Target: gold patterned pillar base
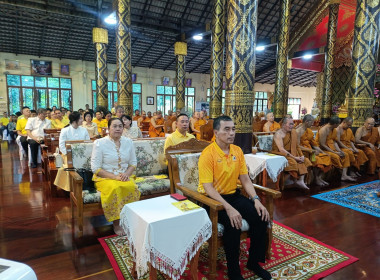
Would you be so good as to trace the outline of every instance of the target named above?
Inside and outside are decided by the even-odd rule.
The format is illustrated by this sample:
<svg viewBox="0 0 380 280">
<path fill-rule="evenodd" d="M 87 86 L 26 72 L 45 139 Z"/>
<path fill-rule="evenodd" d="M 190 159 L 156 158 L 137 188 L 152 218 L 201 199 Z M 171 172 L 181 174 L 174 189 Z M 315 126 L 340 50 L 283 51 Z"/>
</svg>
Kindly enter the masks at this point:
<svg viewBox="0 0 380 280">
<path fill-rule="evenodd" d="M 116 31 L 116 46 L 117 68 L 118 97 L 118 105 L 123 106 L 127 115 L 132 116 L 133 114 L 133 104 L 132 83 L 131 48 L 131 21 L 130 4 L 130 0 L 116 0 L 116 6 L 117 22 L 118 20 Z"/>
<path fill-rule="evenodd" d="M 213 8 L 212 29 L 211 61 L 210 80 L 210 118 L 216 118 L 221 115 L 222 111 L 222 89 L 223 81 L 224 59 L 225 28 L 225 0 L 214 0 Z"/>
<path fill-rule="evenodd" d="M 183 42 L 176 42 L 174 48 L 174 52 L 176 56 L 176 111 L 180 111 L 185 108 L 185 57 L 187 54 L 187 43 Z"/>
<path fill-rule="evenodd" d="M 290 14 L 290 0 L 281 0 L 280 23 L 280 28 L 279 32 L 277 52 L 276 65 L 276 75 L 274 97 L 273 111 L 275 119 L 278 120 L 282 119 L 286 113 L 285 108 L 287 108 L 287 99 L 285 101 L 287 88 L 288 62 L 289 38 Z"/>
<path fill-rule="evenodd" d="M 241 147 L 244 153 L 252 153 L 252 126 L 254 95 L 255 54 L 256 42 L 257 20 L 258 1 L 254 0 L 250 1 L 246 0 L 228 0 L 227 15 L 228 15 L 227 24 L 227 43 L 226 48 L 227 56 L 225 69 L 227 82 L 226 99 L 226 110 L 225 114 L 231 117 L 235 123 L 236 129 L 235 144 Z"/>
<path fill-rule="evenodd" d="M 106 29 L 98 28 L 93 28 L 93 41 L 95 48 L 95 56 L 96 54 L 95 67 L 96 91 L 97 92 L 96 99 L 98 107 L 104 107 L 107 111 L 108 107 L 108 88 L 107 84 L 108 80 L 107 57 L 106 53 L 108 41 L 108 32 Z"/>
<path fill-rule="evenodd" d="M 338 16 L 339 8 L 340 4 L 335 0 L 329 6 L 329 19 L 328 26 L 327 43 L 327 47 L 325 56 L 324 79 L 324 87 L 322 96 L 321 119 L 321 123 L 322 125 L 328 122 L 332 114 L 332 106 L 333 84 L 334 58 L 334 54 L 336 42 L 337 34 Z"/>
<path fill-rule="evenodd" d="M 373 105 L 375 101 L 374 94 L 374 87 L 379 50 L 380 16 L 380 0 L 358 0 L 356 13 L 354 35 L 352 61 L 352 69 L 350 87 L 348 93 L 348 115 L 354 119 L 353 127 L 359 127 L 363 125 L 366 118 L 373 116 Z"/>
</svg>

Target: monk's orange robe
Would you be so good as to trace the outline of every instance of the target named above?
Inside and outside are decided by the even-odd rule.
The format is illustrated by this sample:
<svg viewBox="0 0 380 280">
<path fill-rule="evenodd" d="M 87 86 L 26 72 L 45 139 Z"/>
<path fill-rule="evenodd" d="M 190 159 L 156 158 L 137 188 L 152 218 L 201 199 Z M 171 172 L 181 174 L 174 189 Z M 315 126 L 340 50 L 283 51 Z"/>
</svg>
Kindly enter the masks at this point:
<svg viewBox="0 0 380 280">
<path fill-rule="evenodd" d="M 368 158 L 362 150 L 358 150 L 358 153 L 354 153 L 350 150 L 346 149 L 341 149 L 348 153 L 350 157 L 351 165 L 360 170 L 360 166 L 364 164 L 368 159 Z M 347 147 L 351 147 L 351 142 L 355 142 L 355 138 L 351 129 L 349 128 L 345 130 L 344 130 L 340 137 L 340 142 Z"/>
<path fill-rule="evenodd" d="M 164 128 L 162 127 L 155 128 L 152 124 L 151 122 L 150 124 L 149 131 L 149 135 L 151 138 L 154 137 L 165 137 L 165 135 Z M 164 119 L 162 118 L 158 119 L 158 117 L 155 121 L 156 125 L 164 125 Z"/>
<path fill-rule="evenodd" d="M 131 119 L 134 121 L 138 121 L 138 119 L 142 116 L 136 116 L 136 115 Z"/>
<path fill-rule="evenodd" d="M 264 132 L 274 132 L 281 128 L 281 125 L 279 123 L 275 122 L 269 127 L 269 131 L 266 131 L 266 127 L 267 127 L 265 123 L 264 125 L 264 129 L 263 127 Z"/>
<path fill-rule="evenodd" d="M 333 166 L 334 166 L 340 169 L 346 168 L 350 166 L 350 159 L 349 154 L 342 150 L 345 156 L 343 158 L 339 156 L 339 155 L 329 151 L 325 151 L 330 157 Z M 326 144 L 331 150 L 336 151 L 337 151 L 334 145 L 335 142 L 337 138 L 337 133 L 336 129 L 334 129 L 327 135 L 326 140 Z M 316 136 L 316 140 L 319 144 L 320 143 L 319 138 L 319 131 Z"/>
<path fill-rule="evenodd" d="M 309 159 L 305 157 L 304 163 L 297 163 L 296 160 L 286 154 L 280 152 L 275 141 L 273 141 L 272 147 L 272 151 L 278 154 L 279 153 L 286 157 L 288 161 L 288 165 L 285 169 L 286 172 L 289 172 L 292 177 L 297 178 L 308 173 L 307 168 L 312 165 Z M 293 155 L 293 156 L 297 157 L 304 156 L 297 142 L 297 131 L 293 130 L 287 133 L 283 140 L 283 146 L 285 150 Z"/>
<path fill-rule="evenodd" d="M 377 127 L 375 127 L 369 132 L 367 132 L 367 134 L 361 138 L 361 140 L 372 144 L 375 145 L 375 150 L 374 152 L 370 147 L 366 146 L 363 150 L 367 157 L 368 157 L 369 161 L 367 173 L 372 175 L 375 173 L 376 167 L 380 167 L 380 152 L 377 148 L 376 146 L 379 144 L 380 140 L 379 132 Z"/>
<path fill-rule="evenodd" d="M 198 130 L 199 132 L 200 130 L 200 128 L 201 126 L 206 124 L 206 121 L 202 119 L 197 120 L 194 124 L 194 129 Z M 200 133 L 196 133 L 196 139 L 200 140 L 201 139 L 201 135 Z"/>
<path fill-rule="evenodd" d="M 312 161 L 313 166 L 315 166 L 323 170 L 323 172 L 327 172 L 331 169 L 332 165 L 330 157 L 328 154 L 323 154 L 319 153 L 321 154 L 315 156 L 315 161 Z M 313 145 L 315 147 L 319 147 L 319 143 L 314 139 L 314 136 L 313 131 L 309 128 L 308 127 L 302 136 L 301 135 L 300 141 L 300 145 L 309 149 L 312 149 Z M 305 156 L 307 156 L 310 160 L 311 156 L 311 153 L 304 151 L 302 151 Z"/>
</svg>

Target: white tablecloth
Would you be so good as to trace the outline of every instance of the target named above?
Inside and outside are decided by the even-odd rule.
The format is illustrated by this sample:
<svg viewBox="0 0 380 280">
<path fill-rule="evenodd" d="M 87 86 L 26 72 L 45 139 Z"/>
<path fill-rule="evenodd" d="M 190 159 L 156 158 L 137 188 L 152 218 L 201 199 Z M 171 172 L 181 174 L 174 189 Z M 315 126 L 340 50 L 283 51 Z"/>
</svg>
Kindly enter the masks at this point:
<svg viewBox="0 0 380 280">
<path fill-rule="evenodd" d="M 277 155 L 270 155 L 267 153 L 258 153 L 254 154 L 245 154 L 245 158 L 249 174 L 249 175 L 252 180 L 265 169 L 266 169 L 269 177 L 271 178 L 273 182 L 276 182 L 278 176 L 284 169 L 288 165 L 288 161 L 285 157 Z"/>
<path fill-rule="evenodd" d="M 35 273 L 32 269 L 32 268 L 25 264 L 18 262 L 0 258 L 0 279 L 3 280 L 37 280 L 37 277 Z"/>
<path fill-rule="evenodd" d="M 136 264 L 136 268 L 139 278 L 148 271 L 148 261 L 155 268 L 170 276 L 173 279 L 179 279 L 185 269 L 188 262 L 196 253 L 202 244 L 210 238 L 212 231 L 212 224 L 205 209 L 201 208 L 183 212 L 171 204 L 176 201 L 168 195 L 151 199 L 131 203 L 124 206 L 120 215 L 121 227 L 125 230 L 130 246 L 130 252 L 134 257 Z"/>
</svg>

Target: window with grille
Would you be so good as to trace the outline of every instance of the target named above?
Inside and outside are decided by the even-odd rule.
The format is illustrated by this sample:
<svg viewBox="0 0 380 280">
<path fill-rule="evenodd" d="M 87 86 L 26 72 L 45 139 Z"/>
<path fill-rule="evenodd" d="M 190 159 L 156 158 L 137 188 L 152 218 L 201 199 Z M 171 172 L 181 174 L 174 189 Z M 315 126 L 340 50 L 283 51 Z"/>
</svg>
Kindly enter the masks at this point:
<svg viewBox="0 0 380 280">
<path fill-rule="evenodd" d="M 141 111 L 142 90 L 142 86 L 141 83 L 134 83 L 133 85 L 132 83 L 133 103 L 133 113 L 136 109 Z M 108 109 L 110 112 L 113 107 L 114 102 L 118 102 L 118 91 L 117 86 L 118 88 L 117 82 L 108 81 Z M 97 109 L 96 96 L 96 81 L 92 79 L 92 91 L 93 109 Z"/>
<path fill-rule="evenodd" d="M 293 119 L 300 119 L 301 102 L 301 98 L 288 98 L 288 108 L 287 113 L 292 115 Z"/>
<path fill-rule="evenodd" d="M 6 75 L 8 98 L 8 110 L 11 115 L 19 111 L 21 111 L 22 107 L 27 106 L 31 109 L 37 110 L 39 108 L 63 107 L 72 111 L 72 78 L 65 78 L 45 77 L 21 75 Z"/>
<path fill-rule="evenodd" d="M 266 111 L 268 107 L 268 101 L 267 92 L 256 92 L 255 95 L 255 99 L 253 109 L 253 113 L 258 112 L 266 112 Z"/>
<path fill-rule="evenodd" d="M 176 87 L 166 86 L 157 86 L 156 89 L 157 103 L 156 107 L 158 112 L 162 110 L 163 114 L 168 114 L 169 109 L 170 110 L 175 112 L 176 110 Z M 193 87 L 186 87 L 185 90 L 185 107 L 186 111 L 191 112 L 193 112 L 195 108 L 195 88 Z"/>
</svg>

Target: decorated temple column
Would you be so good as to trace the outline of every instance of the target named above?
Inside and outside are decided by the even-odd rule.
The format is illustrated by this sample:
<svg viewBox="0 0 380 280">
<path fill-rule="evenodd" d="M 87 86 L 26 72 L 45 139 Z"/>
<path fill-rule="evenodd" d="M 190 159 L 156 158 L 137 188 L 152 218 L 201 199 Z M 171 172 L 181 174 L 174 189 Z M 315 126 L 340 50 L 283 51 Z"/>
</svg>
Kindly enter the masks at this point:
<svg viewBox="0 0 380 280">
<path fill-rule="evenodd" d="M 117 17 L 116 38 L 116 49 L 117 71 L 118 95 L 118 105 L 124 106 L 126 115 L 133 116 L 133 103 L 132 84 L 131 47 L 131 21 L 130 4 L 130 0 L 116 0 L 116 13 Z"/>
<path fill-rule="evenodd" d="M 333 84 L 334 56 L 335 47 L 337 35 L 338 15 L 339 10 L 340 0 L 330 0 L 329 11 L 329 17 L 327 37 L 327 44 L 325 56 L 324 79 L 324 84 L 322 96 L 321 119 L 321 124 L 327 123 L 332 113 L 332 106 Z"/>
<path fill-rule="evenodd" d="M 187 43 L 183 42 L 176 42 L 174 47 L 174 51 L 176 56 L 176 111 L 181 110 L 185 108 L 185 58 L 187 54 Z"/>
<path fill-rule="evenodd" d="M 255 56 L 256 40 L 257 20 L 258 0 L 249 1 L 245 0 L 228 0 L 227 12 L 228 16 L 227 23 L 227 42 L 226 49 L 227 55 L 225 72 L 227 81 L 226 98 L 226 109 L 225 114 L 229 116 L 234 120 L 236 128 L 235 144 L 241 147 L 244 153 L 252 153 L 252 129 L 253 107 L 254 102 Z"/>
<path fill-rule="evenodd" d="M 356 13 L 354 35 L 352 60 L 353 58 L 350 87 L 348 93 L 348 115 L 354 119 L 353 127 L 359 127 L 363 125 L 366 118 L 373 115 L 374 93 L 374 85 L 376 73 L 379 49 L 380 17 L 380 0 L 358 0 Z"/>
<path fill-rule="evenodd" d="M 290 13 L 290 0 L 281 0 L 280 21 L 280 27 L 278 39 L 277 55 L 276 64 L 276 77 L 275 84 L 274 99 L 273 110 L 274 116 L 277 121 L 283 118 L 286 113 L 284 109 L 287 104 L 286 94 L 287 88 L 288 62 L 289 40 Z"/>
<path fill-rule="evenodd" d="M 108 37 L 108 30 L 101 28 L 93 28 L 93 42 L 95 46 L 95 53 L 96 57 L 95 64 L 95 69 L 96 91 L 96 97 L 97 107 L 104 107 L 106 110 L 108 107 L 108 88 L 107 83 L 108 79 L 107 58 L 106 49 L 107 51 Z"/>
<path fill-rule="evenodd" d="M 214 0 L 213 8 L 212 29 L 211 59 L 210 84 L 210 117 L 215 118 L 221 115 L 222 111 L 222 93 L 224 62 L 224 54 L 225 32 L 225 0 Z"/>
</svg>

